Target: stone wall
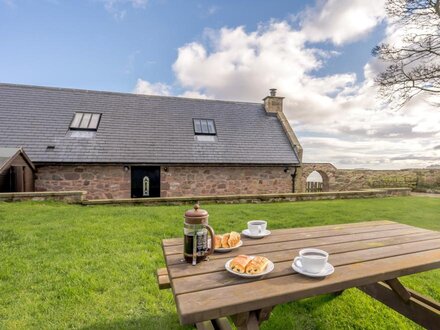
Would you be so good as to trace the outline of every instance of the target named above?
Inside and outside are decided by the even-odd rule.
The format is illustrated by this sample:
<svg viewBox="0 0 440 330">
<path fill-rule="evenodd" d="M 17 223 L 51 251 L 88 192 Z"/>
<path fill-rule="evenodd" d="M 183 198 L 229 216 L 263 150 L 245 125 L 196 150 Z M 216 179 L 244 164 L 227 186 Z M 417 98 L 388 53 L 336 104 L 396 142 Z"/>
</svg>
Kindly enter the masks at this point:
<svg viewBox="0 0 440 330">
<path fill-rule="evenodd" d="M 29 201 L 60 201 L 72 204 L 80 204 L 84 201 L 84 197 L 87 193 L 83 191 L 65 191 L 61 192 L 59 191 L 57 192 L 22 192 L 4 193 L 0 193 L 0 202 L 6 202 Z"/>
<path fill-rule="evenodd" d="M 194 205 L 195 203 L 210 204 L 228 204 L 251 203 L 265 203 L 284 202 L 307 201 L 324 200 L 347 199 L 374 198 L 380 198 L 402 196 L 407 196 L 411 193 L 409 188 L 389 188 L 387 189 L 374 189 L 359 191 L 329 192 L 309 193 L 294 193 L 272 194 L 257 194 L 235 195 L 207 196 L 177 197 L 146 198 L 126 199 L 87 200 L 83 201 L 83 205 L 105 205 L 109 204 L 134 205 L 180 205 L 187 204 Z"/>
<path fill-rule="evenodd" d="M 291 193 L 293 187 L 291 174 L 294 170 L 290 168 L 285 172 L 286 167 L 281 166 L 169 166 L 161 166 L 161 197 L 172 197 L 206 195 L 262 194 L 275 193 Z M 123 166 L 113 165 L 67 165 L 65 166 L 41 166 L 37 168 L 35 184 L 36 191 L 69 191 L 76 190 L 87 191 L 86 199 L 119 199 L 131 197 L 131 171 L 125 172 Z"/>
<path fill-rule="evenodd" d="M 250 194 L 291 193 L 293 186 L 291 174 L 294 170 L 290 168 L 285 172 L 286 167 L 282 166 L 208 166 L 204 167 L 180 166 L 169 166 L 167 170 L 161 169 L 161 197 L 196 196 Z"/>
<path fill-rule="evenodd" d="M 414 189 L 417 184 L 417 173 L 412 170 L 370 170 L 340 169 L 336 171 L 335 181 L 332 186 L 332 190 L 336 191 L 353 190 L 389 187 L 408 187 Z"/>
<path fill-rule="evenodd" d="M 324 186 L 324 191 L 348 191 L 377 188 L 402 187 L 409 187 L 416 191 L 422 191 L 433 192 L 440 191 L 440 169 L 415 169 L 393 170 L 376 170 L 354 169 L 336 169 L 332 164 L 326 163 L 304 163 L 302 179 L 305 184 L 308 176 L 315 170 L 322 175 Z M 305 192 L 305 185 L 303 185 L 304 190 Z"/>
<path fill-rule="evenodd" d="M 36 174 L 35 185 L 36 191 L 87 191 L 86 199 L 131 198 L 131 176 L 130 171 L 125 172 L 122 165 L 64 165 L 62 166 L 38 166 Z"/>
</svg>

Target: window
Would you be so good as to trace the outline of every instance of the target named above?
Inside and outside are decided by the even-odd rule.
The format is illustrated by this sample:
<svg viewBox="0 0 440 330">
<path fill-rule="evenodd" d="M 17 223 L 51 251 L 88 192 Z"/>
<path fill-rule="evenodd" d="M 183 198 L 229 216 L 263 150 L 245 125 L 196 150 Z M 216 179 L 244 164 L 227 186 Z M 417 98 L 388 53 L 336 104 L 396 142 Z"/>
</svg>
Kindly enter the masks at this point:
<svg viewBox="0 0 440 330">
<path fill-rule="evenodd" d="M 102 114 L 94 113 L 86 113 L 79 112 L 75 113 L 74 117 L 70 125 L 70 129 L 75 130 L 97 130 L 100 121 L 101 115 Z"/>
<path fill-rule="evenodd" d="M 215 125 L 214 120 L 210 119 L 193 119 L 194 129 L 194 133 L 197 135 L 216 135 L 216 129 Z"/>
<path fill-rule="evenodd" d="M 148 196 L 150 195 L 150 180 L 148 176 L 145 176 L 143 179 L 143 196 L 147 197 Z"/>
</svg>

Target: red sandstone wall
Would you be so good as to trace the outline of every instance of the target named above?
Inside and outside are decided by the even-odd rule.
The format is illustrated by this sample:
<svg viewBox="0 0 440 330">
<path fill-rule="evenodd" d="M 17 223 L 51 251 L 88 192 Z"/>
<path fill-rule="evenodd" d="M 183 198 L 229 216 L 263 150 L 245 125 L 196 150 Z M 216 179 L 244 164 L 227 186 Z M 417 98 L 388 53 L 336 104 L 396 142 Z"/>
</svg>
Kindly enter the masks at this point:
<svg viewBox="0 0 440 330">
<path fill-rule="evenodd" d="M 41 166 L 37 168 L 35 187 L 36 191 L 87 191 L 86 199 L 92 199 L 131 198 L 131 176 L 130 171 L 125 172 L 122 165 L 66 165 L 64 166 Z"/>
<path fill-rule="evenodd" d="M 161 167 L 161 197 L 199 196 L 245 194 L 292 193 L 292 186 L 291 169 L 284 173 L 285 167 L 272 167 L 236 166 L 232 167 L 212 166 L 207 167 L 201 166 L 186 167 L 174 166 L 167 166 L 167 172 Z M 131 198 L 131 176 L 130 171 L 124 173 L 123 166 L 86 165 L 82 166 L 66 165 L 68 166 L 42 166 L 37 169 L 35 185 L 37 191 L 87 191 L 86 199 L 98 199 Z"/>
<path fill-rule="evenodd" d="M 198 196 L 227 195 L 242 194 L 258 194 L 281 193 L 288 193 L 292 192 L 292 177 L 291 179 L 292 168 L 284 172 L 285 167 L 265 166 L 260 167 L 254 166 L 241 166 L 223 167 L 219 166 L 181 167 L 176 167 L 170 166 L 166 173 L 162 167 L 161 174 L 161 197 Z"/>
</svg>

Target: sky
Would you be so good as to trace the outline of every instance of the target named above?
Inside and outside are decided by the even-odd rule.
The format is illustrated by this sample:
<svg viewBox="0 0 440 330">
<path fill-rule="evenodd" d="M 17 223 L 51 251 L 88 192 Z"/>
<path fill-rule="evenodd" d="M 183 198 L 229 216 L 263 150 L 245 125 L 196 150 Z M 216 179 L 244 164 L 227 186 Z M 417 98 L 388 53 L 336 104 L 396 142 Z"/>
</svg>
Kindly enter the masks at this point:
<svg viewBox="0 0 440 330">
<path fill-rule="evenodd" d="M 384 1 L 348 0 L 287 1 L 233 0 L 214 1 L 200 0 L 0 0 L 0 82 L 123 92 L 257 102 L 267 95 L 269 88 L 278 88 L 278 96 L 284 96 L 284 110 L 304 149 L 304 162 L 330 162 L 340 168 L 392 169 L 422 167 L 440 164 L 440 110 L 433 106 L 433 97 L 418 97 L 403 109 L 397 111 L 385 106 L 378 96 L 373 79 L 385 65 L 371 57 L 371 49 L 378 43 L 395 39 L 396 32 L 385 14 Z"/>
</svg>

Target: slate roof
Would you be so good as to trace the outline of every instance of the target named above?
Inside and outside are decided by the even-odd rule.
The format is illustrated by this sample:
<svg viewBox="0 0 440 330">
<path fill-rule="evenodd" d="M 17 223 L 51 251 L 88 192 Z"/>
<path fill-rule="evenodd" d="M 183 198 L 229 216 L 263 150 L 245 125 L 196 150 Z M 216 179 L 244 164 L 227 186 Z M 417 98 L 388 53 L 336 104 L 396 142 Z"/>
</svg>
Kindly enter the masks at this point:
<svg viewBox="0 0 440 330">
<path fill-rule="evenodd" d="M 34 163 L 122 163 L 155 164 L 217 163 L 236 164 L 299 164 L 298 158 L 277 118 L 266 114 L 262 104 L 143 95 L 132 94 L 6 84 L 0 84 L 0 147 L 22 147 Z M 69 133 L 69 125 L 75 112 L 85 112 L 102 113 L 100 124 L 95 136 L 91 138 L 71 137 Z M 218 142 L 199 142 L 194 139 L 192 118 L 214 119 L 217 130 Z M 54 150 L 46 150 L 49 145 L 55 146 Z"/>
</svg>

